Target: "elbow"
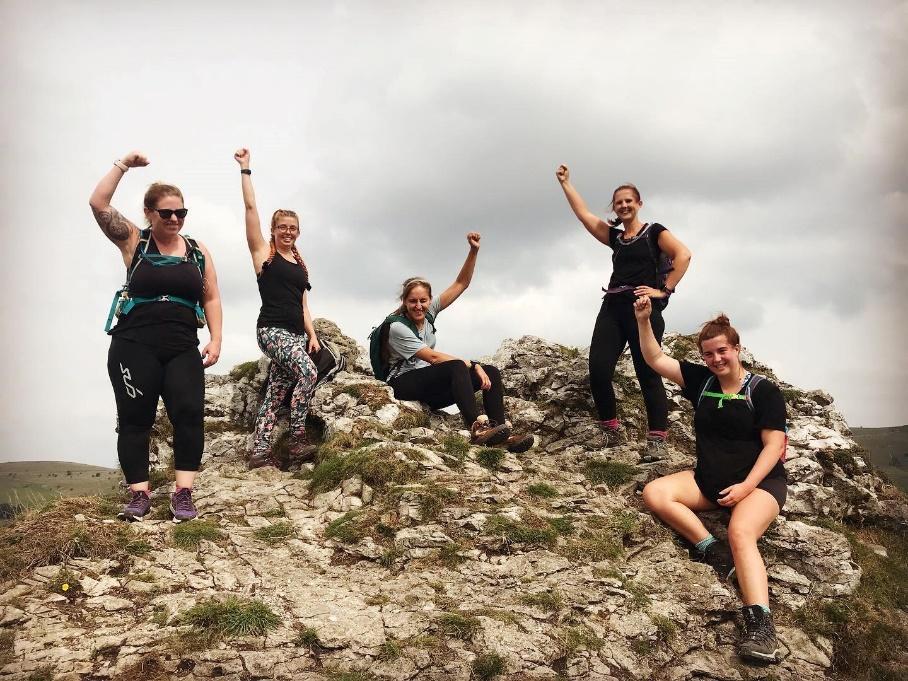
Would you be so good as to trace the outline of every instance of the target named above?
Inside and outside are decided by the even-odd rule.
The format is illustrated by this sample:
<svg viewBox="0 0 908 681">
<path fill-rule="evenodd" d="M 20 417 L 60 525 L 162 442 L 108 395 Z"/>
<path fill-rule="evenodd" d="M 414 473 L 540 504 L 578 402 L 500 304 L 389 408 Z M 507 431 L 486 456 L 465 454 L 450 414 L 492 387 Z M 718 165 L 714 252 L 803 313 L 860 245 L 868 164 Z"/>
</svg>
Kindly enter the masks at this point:
<svg viewBox="0 0 908 681">
<path fill-rule="evenodd" d="M 689 265 L 692 258 L 692 254 L 690 250 L 684 247 L 675 259 L 675 262 L 678 262 L 680 264 Z"/>
</svg>

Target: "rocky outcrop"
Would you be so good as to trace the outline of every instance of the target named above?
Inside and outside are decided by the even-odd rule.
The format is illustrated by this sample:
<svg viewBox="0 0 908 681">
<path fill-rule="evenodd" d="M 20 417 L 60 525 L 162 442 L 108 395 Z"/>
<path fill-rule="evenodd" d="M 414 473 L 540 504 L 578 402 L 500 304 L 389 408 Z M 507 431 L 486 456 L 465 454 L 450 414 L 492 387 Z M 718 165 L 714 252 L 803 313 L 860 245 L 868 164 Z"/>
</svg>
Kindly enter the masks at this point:
<svg viewBox="0 0 908 681">
<path fill-rule="evenodd" d="M 830 679 L 833 642 L 801 629 L 790 615 L 816 599 L 835 599 L 855 592 L 862 577 L 847 540 L 824 521 L 850 519 L 907 529 L 905 499 L 871 472 L 828 394 L 798 390 L 782 382 L 790 407 L 789 500 L 784 513 L 767 532 L 763 544 L 784 652 L 782 664 L 769 669 L 746 665 L 735 655 L 737 593 L 705 566 L 691 561 L 677 539 L 643 510 L 638 496 L 646 480 L 693 465 L 690 407 L 671 389 L 672 440 L 667 459 L 652 466 L 637 463 L 646 425 L 628 356 L 622 359 L 616 383 L 629 442 L 605 451 L 591 421 L 586 352 L 531 337 L 505 341 L 491 359 L 505 376 L 508 409 L 515 426 L 537 433 L 537 446 L 521 456 L 467 446 L 459 417 L 394 400 L 389 388 L 370 377 L 364 351 L 329 322 L 319 320 L 319 333 L 345 349 L 350 369 L 316 391 L 310 425 L 324 440 L 318 459 L 282 473 L 272 468 L 247 471 L 244 462 L 267 362 L 250 363 L 230 376 L 208 376 L 205 457 L 194 497 L 203 516 L 189 542 L 168 521 L 151 519 L 131 526 L 132 545 L 147 547 L 110 558 L 80 558 L 35 568 L 0 594 L 0 627 L 15 632 L 0 669 L 0 679 L 30 679 L 52 667 L 56 679 L 186 678 L 190 679 L 459 679 L 500 677 L 518 679 Z M 259 601 L 278 618 L 264 634 L 204 638 L 187 616 L 191 607 L 231 596 Z M 163 420 L 153 450 L 162 470 L 172 456 Z M 109 522 L 101 513 L 84 512 L 72 522 L 88 531 Z M 679 358 L 691 350 L 688 338 L 668 336 L 665 346 Z M 710 527 L 723 534 L 725 515 L 706 514 Z M 166 482 L 155 494 L 155 507 L 166 506 Z M 74 586 L 62 592 L 61 569 Z"/>
</svg>

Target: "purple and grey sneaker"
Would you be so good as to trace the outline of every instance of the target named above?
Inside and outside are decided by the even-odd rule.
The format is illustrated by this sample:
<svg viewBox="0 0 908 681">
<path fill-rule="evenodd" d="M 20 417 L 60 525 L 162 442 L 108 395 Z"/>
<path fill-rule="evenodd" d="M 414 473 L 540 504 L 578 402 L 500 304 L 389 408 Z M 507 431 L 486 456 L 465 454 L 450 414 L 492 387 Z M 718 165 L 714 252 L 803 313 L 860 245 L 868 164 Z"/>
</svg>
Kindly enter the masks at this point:
<svg viewBox="0 0 908 681">
<path fill-rule="evenodd" d="M 131 522 L 142 521 L 143 517 L 149 513 L 151 509 L 151 503 L 149 495 L 146 491 L 139 490 L 133 491 L 131 501 L 125 505 L 121 512 L 118 514 L 118 518 Z"/>
<path fill-rule="evenodd" d="M 173 522 L 178 523 L 194 519 L 198 516 L 198 512 L 192 500 L 192 488 L 177 488 L 177 491 L 171 494 L 171 500 L 170 509 L 173 516 Z"/>
</svg>

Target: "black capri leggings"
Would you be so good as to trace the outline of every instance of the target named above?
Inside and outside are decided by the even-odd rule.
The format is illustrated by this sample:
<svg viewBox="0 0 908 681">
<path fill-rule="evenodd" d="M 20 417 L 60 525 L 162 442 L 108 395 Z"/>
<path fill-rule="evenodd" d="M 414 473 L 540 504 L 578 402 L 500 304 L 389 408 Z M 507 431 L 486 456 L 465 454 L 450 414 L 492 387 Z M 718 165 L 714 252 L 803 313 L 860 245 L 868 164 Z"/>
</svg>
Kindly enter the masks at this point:
<svg viewBox="0 0 908 681">
<path fill-rule="evenodd" d="M 616 419 L 616 400 L 612 382 L 617 362 L 625 347 L 629 344 L 633 362 L 644 400 L 650 430 L 667 431 L 668 402 L 661 377 L 646 364 L 641 352 L 637 324 L 633 309 L 633 302 L 609 296 L 603 302 L 597 318 L 590 349 L 589 363 L 591 389 L 600 420 Z M 661 304 L 654 301 L 650 319 L 655 337 L 660 344 L 665 326 L 661 311 Z"/>
<path fill-rule="evenodd" d="M 201 461 L 204 442 L 203 418 L 204 414 L 204 370 L 199 352 L 195 347 L 179 353 L 161 351 L 152 346 L 113 337 L 108 356 L 108 370 L 116 400 L 118 420 L 118 457 L 127 483 L 132 484 L 149 481 L 149 449 L 150 431 L 154 423 L 159 396 L 163 399 L 173 430 L 174 465 L 176 470 L 197 471 Z"/>
<path fill-rule="evenodd" d="M 479 415 L 474 396 L 476 391 L 480 389 L 480 380 L 475 371 L 469 369 L 462 360 L 451 360 L 410 371 L 389 381 L 396 399 L 425 402 L 432 410 L 457 404 L 467 428 L 471 427 Z M 504 423 L 503 386 L 499 370 L 491 365 L 481 364 L 490 380 L 491 388 L 482 392 L 484 408 L 489 418 L 500 424 Z"/>
</svg>

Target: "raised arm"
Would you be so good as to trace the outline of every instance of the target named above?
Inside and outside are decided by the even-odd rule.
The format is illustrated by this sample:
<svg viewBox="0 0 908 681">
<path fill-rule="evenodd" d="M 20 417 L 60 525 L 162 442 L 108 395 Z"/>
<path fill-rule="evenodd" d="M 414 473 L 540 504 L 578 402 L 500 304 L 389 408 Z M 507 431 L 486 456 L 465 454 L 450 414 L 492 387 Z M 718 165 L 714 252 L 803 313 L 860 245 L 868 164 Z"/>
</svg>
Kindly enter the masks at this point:
<svg viewBox="0 0 908 681">
<path fill-rule="evenodd" d="M 235 152 L 234 157 L 241 169 L 241 182 L 245 211 L 245 223 L 247 243 L 253 262 L 255 270 L 258 274 L 269 254 L 268 242 L 263 238 L 253 185 L 251 180 L 250 159 L 250 151 L 245 148 L 240 148 Z"/>
<path fill-rule="evenodd" d="M 198 244 L 205 258 L 204 288 L 201 304 L 204 311 L 210 336 L 210 342 L 203 348 L 202 353 L 203 366 L 210 367 L 218 361 L 221 352 L 222 334 L 222 307 L 216 271 L 210 252 L 200 241 Z"/>
<path fill-rule="evenodd" d="M 668 230 L 663 230 L 659 236 L 658 241 L 659 248 L 672 259 L 673 270 L 669 272 L 666 278 L 665 285 L 669 290 L 674 290 L 688 269 L 692 256 L 691 251 Z"/>
<path fill-rule="evenodd" d="M 147 166 L 149 161 L 141 152 L 133 151 L 120 158 L 101 179 L 92 193 L 89 202 L 94 217 L 105 236 L 118 247 L 128 267 L 139 238 L 139 230 L 133 223 L 121 215 L 110 203 L 120 181 L 129 168 Z"/>
<path fill-rule="evenodd" d="M 649 296 L 641 296 L 634 302 L 634 310 L 638 326 L 638 332 L 641 351 L 646 362 L 659 375 L 672 381 L 684 388 L 684 384 L 679 361 L 664 354 L 654 335 L 650 320 L 652 305 Z"/>
<path fill-rule="evenodd" d="M 481 235 L 476 232 L 468 232 L 467 239 L 470 247 L 468 254 L 460 271 L 455 281 L 444 291 L 440 295 L 440 309 L 443 310 L 455 301 L 468 287 L 471 282 L 475 267 L 476 260 L 480 246 Z"/>
<path fill-rule="evenodd" d="M 604 244 L 609 245 L 609 224 L 591 212 L 577 190 L 573 186 L 570 182 L 570 176 L 568 166 L 561 164 L 556 171 L 556 177 L 561 185 L 570 206 L 576 216 L 591 235 Z"/>
</svg>

